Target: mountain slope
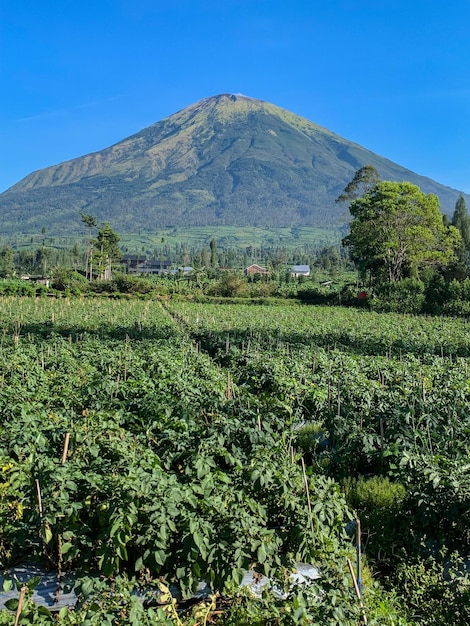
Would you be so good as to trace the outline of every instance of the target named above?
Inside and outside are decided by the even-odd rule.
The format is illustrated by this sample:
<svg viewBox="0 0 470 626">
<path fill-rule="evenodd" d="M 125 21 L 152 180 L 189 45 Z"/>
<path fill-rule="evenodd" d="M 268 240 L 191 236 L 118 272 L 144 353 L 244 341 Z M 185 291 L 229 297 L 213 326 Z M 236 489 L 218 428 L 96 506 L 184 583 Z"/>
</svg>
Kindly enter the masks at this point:
<svg viewBox="0 0 470 626">
<path fill-rule="evenodd" d="M 117 230 L 130 232 L 151 231 L 170 225 L 307 226 L 338 226 L 344 220 L 345 208 L 333 202 L 360 166 L 373 163 L 384 180 L 408 180 L 420 186 L 422 190 L 439 196 L 443 212 L 453 212 L 458 192 L 407 170 L 297 115 L 268 103 L 239 95 L 223 94 L 200 101 L 104 150 L 34 172 L 0 195 L 1 231 L 7 233 L 17 232 L 20 224 L 23 232 L 36 232 L 45 226 L 49 233 L 79 228 L 79 211 L 94 214 L 99 221 L 110 221 Z"/>
</svg>

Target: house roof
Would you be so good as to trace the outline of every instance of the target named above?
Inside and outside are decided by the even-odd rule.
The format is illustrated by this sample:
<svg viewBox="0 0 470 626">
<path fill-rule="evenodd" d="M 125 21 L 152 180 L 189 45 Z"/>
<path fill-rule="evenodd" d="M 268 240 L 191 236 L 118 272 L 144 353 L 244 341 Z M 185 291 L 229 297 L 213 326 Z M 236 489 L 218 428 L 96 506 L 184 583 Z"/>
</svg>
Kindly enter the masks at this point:
<svg viewBox="0 0 470 626">
<path fill-rule="evenodd" d="M 291 268 L 291 270 L 292 272 L 297 273 L 303 273 L 310 272 L 310 266 L 308 265 L 296 265 Z"/>
<path fill-rule="evenodd" d="M 252 264 L 246 268 L 247 270 L 254 269 L 260 270 L 263 271 L 267 271 L 267 268 L 264 267 L 257 264 Z"/>
</svg>

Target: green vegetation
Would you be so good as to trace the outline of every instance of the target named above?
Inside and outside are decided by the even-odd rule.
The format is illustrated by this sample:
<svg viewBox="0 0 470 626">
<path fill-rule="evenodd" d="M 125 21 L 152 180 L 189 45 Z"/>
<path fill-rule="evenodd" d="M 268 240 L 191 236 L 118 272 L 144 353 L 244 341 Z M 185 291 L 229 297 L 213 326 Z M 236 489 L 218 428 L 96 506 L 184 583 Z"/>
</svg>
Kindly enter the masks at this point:
<svg viewBox="0 0 470 626">
<path fill-rule="evenodd" d="M 60 572 L 77 571 L 80 602 L 75 612 L 64 610 L 56 619 L 27 602 L 20 624 L 201 624 L 315 624 L 342 626 L 358 623 L 364 610 L 369 624 L 434 625 L 469 623 L 468 581 L 464 560 L 468 552 L 470 477 L 468 470 L 469 334 L 466 320 L 414 317 L 335 307 L 218 305 L 169 300 L 60 299 L 3 297 L 1 305 L 0 430 L 0 559 L 2 567 L 18 562 L 35 562 Z M 315 563 L 322 577 L 279 598 L 267 594 L 259 599 L 237 587 L 244 570 L 251 567 L 284 585 L 287 574 L 298 561 Z M 364 553 L 362 609 L 355 597 L 346 559 L 355 560 L 354 518 L 358 515 L 362 521 Z M 170 603 L 167 588 L 175 584 L 186 598 L 202 578 L 210 584 L 214 595 L 195 607 Z M 139 586 L 161 600 L 154 606 L 140 603 L 132 593 Z M 12 614 L 1 613 L 0 623 L 11 623 Z M 433 601 L 432 616 L 419 602 Z"/>
<path fill-rule="evenodd" d="M 118 267 L 120 235 L 90 214 L 79 214 L 88 232 L 72 249 L 54 248 L 44 226 L 40 239 L 21 250 L 5 245 L 0 251 L 0 413 L 0 566 L 4 569 L 23 561 L 63 574 L 74 572 L 79 601 L 74 612 L 64 608 L 55 616 L 30 601 L 33 578 L 23 590 L 24 607 L 10 599 L 0 624 L 8 624 L 18 609 L 18 624 L 159 624 L 185 626 L 287 625 L 464 626 L 470 622 L 470 483 L 469 444 L 470 279 L 468 272 L 470 222 L 463 197 L 458 199 L 451 223 L 440 214 L 437 198 L 408 183 L 380 182 L 374 165 L 360 169 L 338 200 L 350 200 L 351 232 L 344 240 L 358 264 L 360 281 L 344 249 L 330 243 L 309 246 L 295 230 L 257 246 L 238 247 L 209 233 L 200 248 L 176 241 L 177 229 L 137 252 L 193 268 L 150 277 L 126 273 L 137 264 Z M 314 563 L 320 577 L 295 586 L 291 583 L 297 563 Z M 247 571 L 268 584 L 260 595 L 239 586 Z M 292 277 L 289 264 L 310 264 L 311 276 Z M 253 263 L 266 265 L 260 274 L 246 276 L 242 269 Z M 193 595 L 203 580 L 210 593 L 197 602 Z M 38 282 L 17 277 L 25 272 L 40 274 Z M 418 317 L 421 312 L 455 317 Z M 6 579 L 5 590 L 16 582 Z"/>
<path fill-rule="evenodd" d="M 455 257 L 455 251 L 460 245 L 461 240 L 458 230 L 454 227 L 444 225 L 439 209 L 439 203 L 436 196 L 423 194 L 418 187 L 409 183 L 396 183 L 384 181 L 375 183 L 365 194 L 353 200 L 350 205 L 350 212 L 353 218 L 349 235 L 342 242 L 351 249 L 352 256 L 365 276 L 368 272 L 374 281 L 383 282 L 396 282 L 408 276 L 417 276 L 420 270 L 428 266 L 447 266 Z"/>
</svg>

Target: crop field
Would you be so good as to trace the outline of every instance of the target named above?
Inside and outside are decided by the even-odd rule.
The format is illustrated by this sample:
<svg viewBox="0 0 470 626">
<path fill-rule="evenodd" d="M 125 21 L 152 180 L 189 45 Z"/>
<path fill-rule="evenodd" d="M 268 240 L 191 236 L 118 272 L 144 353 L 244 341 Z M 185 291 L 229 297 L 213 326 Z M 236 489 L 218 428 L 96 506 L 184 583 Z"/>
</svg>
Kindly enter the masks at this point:
<svg viewBox="0 0 470 626">
<path fill-rule="evenodd" d="M 466 320 L 387 315 L 335 307 L 214 305 L 178 301 L 3 298 L 0 302 L 0 563 L 3 571 L 18 563 L 34 563 L 63 575 L 72 571 L 77 581 L 78 607 L 54 614 L 26 599 L 18 624 L 305 624 L 346 625 L 360 623 L 366 613 L 368 624 L 466 624 L 470 622 L 466 560 L 470 547 L 469 376 L 470 326 Z M 285 595 L 256 597 L 239 585 L 249 569 L 285 587 Z M 364 560 L 362 599 L 359 603 L 347 562 L 356 559 L 355 519 L 362 521 Z M 301 588 L 290 589 L 286 575 L 300 562 L 315 564 L 322 577 Z M 208 582 L 212 594 L 199 603 L 190 601 L 200 580 Z M 14 600 L 0 615 L 0 624 L 13 624 L 18 602 Z M 178 588 L 183 601 L 176 605 L 166 588 Z M 154 602 L 142 602 L 136 590 L 153 595 Z"/>
</svg>

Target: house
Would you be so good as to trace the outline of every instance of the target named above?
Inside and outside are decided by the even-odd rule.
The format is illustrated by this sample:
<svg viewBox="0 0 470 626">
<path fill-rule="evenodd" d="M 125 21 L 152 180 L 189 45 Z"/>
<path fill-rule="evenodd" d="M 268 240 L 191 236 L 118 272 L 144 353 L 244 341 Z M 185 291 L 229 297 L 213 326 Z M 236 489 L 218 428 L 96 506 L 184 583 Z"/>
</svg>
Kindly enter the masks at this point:
<svg viewBox="0 0 470 626">
<path fill-rule="evenodd" d="M 251 264 L 245 271 L 246 275 L 264 274 L 268 274 L 269 273 L 267 269 L 267 268 L 260 266 L 256 264 Z"/>
<path fill-rule="evenodd" d="M 138 266 L 146 261 L 146 255 L 123 255 L 120 260 L 119 263 L 126 266 L 126 272 L 135 272 Z"/>
<path fill-rule="evenodd" d="M 147 260 L 137 265 L 135 271 L 137 274 L 156 275 L 166 274 L 169 273 L 171 266 L 171 261 L 167 259 L 165 260 L 153 260 Z"/>
<path fill-rule="evenodd" d="M 289 271 L 289 272 L 293 277 L 297 278 L 302 276 L 307 277 L 309 277 L 311 272 L 310 270 L 310 266 L 308 265 L 294 265 Z"/>
<path fill-rule="evenodd" d="M 21 281 L 22 280 L 28 280 L 38 285 L 43 285 L 47 287 L 47 289 L 50 285 L 50 279 L 39 275 L 40 276 L 31 276 L 26 274 L 20 276 Z"/>
<path fill-rule="evenodd" d="M 193 270 L 194 269 L 190 266 L 178 266 L 177 268 L 173 268 L 168 272 L 172 275 L 186 275 L 190 274 Z"/>
</svg>

